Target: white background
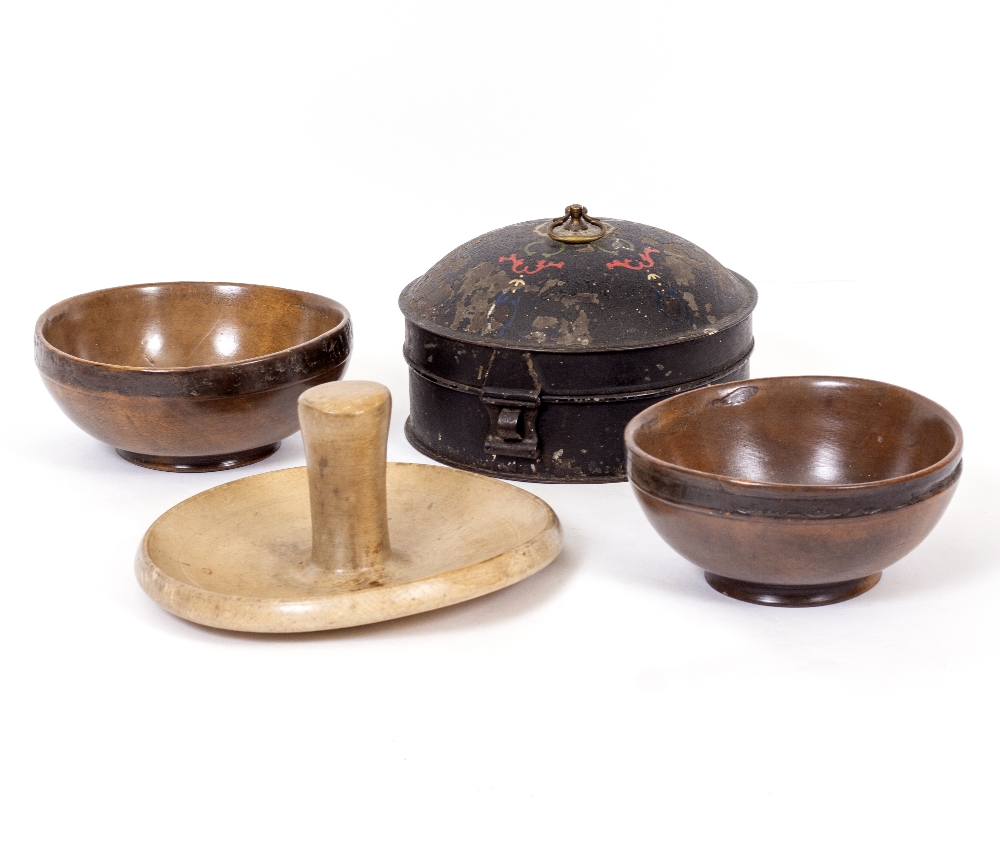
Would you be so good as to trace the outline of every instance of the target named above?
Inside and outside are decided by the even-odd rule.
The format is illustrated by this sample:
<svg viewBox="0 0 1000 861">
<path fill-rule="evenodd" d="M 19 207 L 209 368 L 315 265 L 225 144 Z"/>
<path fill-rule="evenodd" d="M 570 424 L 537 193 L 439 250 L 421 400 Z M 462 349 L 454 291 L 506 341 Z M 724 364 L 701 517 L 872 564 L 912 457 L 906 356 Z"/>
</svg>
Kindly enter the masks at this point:
<svg viewBox="0 0 1000 861">
<path fill-rule="evenodd" d="M 12 858 L 489 858 L 996 857 L 1000 625 L 996 428 L 998 170 L 997 32 L 990 3 L 549 3 L 7 3 L 0 9 L 0 274 L 4 396 L 2 655 L 0 853 Z M 31 363 L 32 324 L 45 307 L 67 296 L 120 284 L 177 279 L 249 281 L 314 291 L 340 299 L 354 315 L 356 342 L 349 378 L 382 380 L 395 395 L 389 459 L 423 461 L 401 434 L 408 403 L 397 293 L 457 244 L 505 223 L 554 216 L 578 200 L 593 213 L 654 224 L 688 238 L 758 285 L 753 375 L 817 373 L 871 377 L 910 387 L 946 405 L 966 428 L 966 469 L 955 501 L 934 534 L 862 598 L 808 611 L 757 607 L 722 597 L 653 534 L 627 486 L 530 486 L 559 512 L 566 546 L 557 563 L 520 585 L 462 606 L 368 628 L 280 639 L 219 633 L 174 619 L 146 597 L 132 575 L 133 554 L 146 527 L 169 506 L 225 480 L 305 462 L 298 435 L 266 462 L 234 472 L 175 476 L 134 467 L 72 425 L 47 396 Z"/>
</svg>

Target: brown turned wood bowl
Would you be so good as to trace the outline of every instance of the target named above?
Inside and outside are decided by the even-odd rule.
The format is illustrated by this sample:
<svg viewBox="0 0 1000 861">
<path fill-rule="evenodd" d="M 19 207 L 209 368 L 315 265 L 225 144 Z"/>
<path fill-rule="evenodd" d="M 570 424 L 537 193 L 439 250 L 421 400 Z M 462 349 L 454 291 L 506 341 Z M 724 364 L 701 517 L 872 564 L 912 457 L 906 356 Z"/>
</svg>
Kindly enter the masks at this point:
<svg viewBox="0 0 1000 861">
<path fill-rule="evenodd" d="M 962 430 L 953 416 L 939 405 L 906 389 L 870 380 L 830 377 L 786 377 L 760 379 L 712 386 L 677 395 L 643 411 L 630 422 L 625 431 L 628 477 L 647 517 L 664 540 L 681 555 L 704 569 L 709 584 L 726 595 L 754 603 L 789 606 L 814 606 L 846 600 L 875 586 L 884 568 L 900 560 L 928 535 L 953 497 L 961 470 Z"/>
<path fill-rule="evenodd" d="M 349 311 L 336 301 L 314 294 L 261 285 L 200 282 L 175 282 L 125 286 L 97 291 L 64 300 L 42 314 L 35 327 L 35 362 L 48 389 L 67 416 L 90 435 L 115 447 L 123 458 L 139 465 L 160 470 L 196 472 L 234 468 L 263 459 L 277 450 L 282 439 L 298 431 L 297 398 L 307 388 L 341 378 L 347 366 L 352 343 Z"/>
</svg>

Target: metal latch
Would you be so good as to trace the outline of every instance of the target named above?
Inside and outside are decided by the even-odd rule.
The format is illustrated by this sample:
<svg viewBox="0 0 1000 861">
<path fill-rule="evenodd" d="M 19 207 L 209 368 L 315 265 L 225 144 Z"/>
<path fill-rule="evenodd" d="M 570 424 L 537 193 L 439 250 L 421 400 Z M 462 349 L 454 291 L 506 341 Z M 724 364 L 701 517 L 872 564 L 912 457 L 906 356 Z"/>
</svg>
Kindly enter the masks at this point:
<svg viewBox="0 0 1000 861">
<path fill-rule="evenodd" d="M 486 453 L 537 460 L 539 452 L 537 434 L 535 424 L 541 400 L 537 392 L 483 387 L 481 398 L 490 416 L 491 429 L 485 441 L 484 448 Z"/>
</svg>

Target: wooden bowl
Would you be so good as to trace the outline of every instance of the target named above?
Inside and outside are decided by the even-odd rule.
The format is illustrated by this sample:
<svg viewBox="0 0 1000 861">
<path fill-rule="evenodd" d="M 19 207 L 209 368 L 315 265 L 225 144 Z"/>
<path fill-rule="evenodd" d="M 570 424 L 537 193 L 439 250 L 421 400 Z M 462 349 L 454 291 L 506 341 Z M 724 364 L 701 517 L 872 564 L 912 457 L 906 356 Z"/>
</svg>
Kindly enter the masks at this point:
<svg viewBox="0 0 1000 861">
<path fill-rule="evenodd" d="M 129 285 L 76 296 L 52 306 L 38 319 L 35 330 L 35 362 L 49 391 L 69 418 L 94 437 L 115 447 L 123 458 L 142 466 L 169 471 L 199 472 L 233 468 L 261 460 L 276 451 L 282 439 L 298 431 L 297 398 L 306 388 L 341 378 L 346 368 L 352 343 L 349 311 L 336 301 L 314 294 L 260 285 L 196 282 Z"/>
<path fill-rule="evenodd" d="M 883 569 L 904 557 L 930 533 L 954 494 L 961 470 L 962 430 L 953 416 L 934 402 L 902 388 L 869 380 L 829 377 L 785 377 L 712 386 L 675 396 L 642 412 L 631 421 L 625 432 L 629 479 L 648 519 L 668 544 L 686 558 L 705 569 L 709 584 L 726 595 L 754 603 L 791 606 L 825 605 L 853 597 L 876 585 Z"/>
</svg>

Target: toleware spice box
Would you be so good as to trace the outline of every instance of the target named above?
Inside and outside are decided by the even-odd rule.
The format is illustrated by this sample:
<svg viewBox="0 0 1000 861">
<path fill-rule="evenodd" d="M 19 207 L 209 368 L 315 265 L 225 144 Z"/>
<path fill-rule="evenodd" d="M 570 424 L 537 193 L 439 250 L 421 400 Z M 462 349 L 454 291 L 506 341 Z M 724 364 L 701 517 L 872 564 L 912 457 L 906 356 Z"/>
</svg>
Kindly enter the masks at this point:
<svg viewBox="0 0 1000 861">
<path fill-rule="evenodd" d="M 495 230 L 458 247 L 403 290 L 398 303 L 406 319 L 404 354 L 410 369 L 410 415 L 405 428 L 410 442 L 426 455 L 453 466 L 523 480 L 559 482 L 624 481 L 625 477 L 623 434 L 626 423 L 645 407 L 674 394 L 708 384 L 746 378 L 752 349 L 751 314 L 758 296 L 753 285 L 690 242 L 658 228 L 619 219 L 589 219 L 583 206 L 570 206 L 562 218 L 529 221 Z"/>
</svg>

